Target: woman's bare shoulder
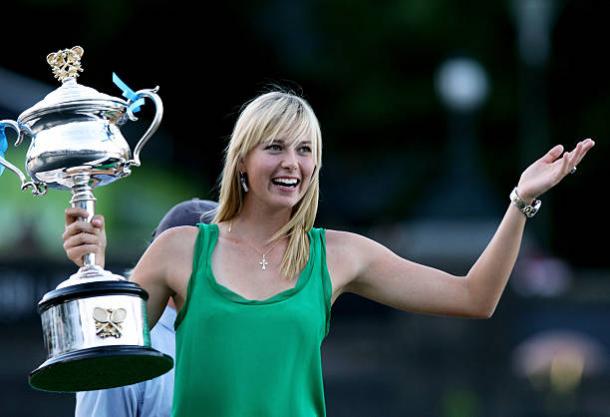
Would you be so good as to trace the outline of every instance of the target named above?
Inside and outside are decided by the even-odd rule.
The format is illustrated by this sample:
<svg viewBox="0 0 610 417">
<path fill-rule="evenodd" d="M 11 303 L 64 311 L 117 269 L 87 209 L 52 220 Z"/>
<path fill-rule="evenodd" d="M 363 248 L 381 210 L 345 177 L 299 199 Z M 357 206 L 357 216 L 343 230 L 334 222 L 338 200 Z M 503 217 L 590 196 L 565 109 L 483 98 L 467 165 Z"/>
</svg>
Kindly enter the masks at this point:
<svg viewBox="0 0 610 417">
<path fill-rule="evenodd" d="M 195 243 L 198 235 L 198 228 L 193 226 L 180 226 L 166 230 L 159 235 L 148 248 L 140 260 L 134 271 L 134 276 L 137 275 L 139 280 L 145 282 L 158 283 L 163 282 L 176 293 L 184 286 L 183 283 L 190 276 Z"/>
<path fill-rule="evenodd" d="M 347 231 L 328 229 L 326 229 L 325 234 L 326 235 L 327 249 L 334 250 L 339 250 L 343 251 L 348 250 L 350 251 L 359 247 L 365 247 L 374 242 L 370 239 L 363 236 L 357 233 Z"/>
<path fill-rule="evenodd" d="M 187 226 L 178 226 L 170 228 L 162 232 L 155 240 L 173 241 L 180 240 L 188 238 L 196 238 L 199 231 L 199 228 L 196 226 L 185 225 Z"/>
<path fill-rule="evenodd" d="M 356 233 L 345 231 L 326 229 L 326 243 L 327 263 L 333 284 L 333 300 L 348 288 L 353 279 L 358 275 L 362 267 L 362 254 L 366 252 L 368 246 L 372 241 L 365 237 Z"/>
<path fill-rule="evenodd" d="M 150 251 L 158 254 L 164 257 L 169 257 L 175 259 L 176 256 L 183 256 L 192 257 L 193 250 L 199 230 L 197 226 L 177 226 L 163 231 L 153 242 L 150 247 Z"/>
</svg>

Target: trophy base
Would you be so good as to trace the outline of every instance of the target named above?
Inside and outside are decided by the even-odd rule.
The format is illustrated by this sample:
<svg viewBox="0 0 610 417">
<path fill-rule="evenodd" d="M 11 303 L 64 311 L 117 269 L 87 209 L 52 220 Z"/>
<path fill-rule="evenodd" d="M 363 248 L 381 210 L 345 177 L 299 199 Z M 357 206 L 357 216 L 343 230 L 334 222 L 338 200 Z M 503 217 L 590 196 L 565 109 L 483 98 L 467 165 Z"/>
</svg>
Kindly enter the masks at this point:
<svg viewBox="0 0 610 417">
<path fill-rule="evenodd" d="M 146 315 L 146 302 L 149 294 L 136 284 L 122 279 L 116 281 L 112 280 L 93 281 L 81 279 L 69 279 L 81 284 L 63 286 L 45 294 L 38 307 L 42 322 L 43 334 L 49 358 L 30 374 L 30 385 L 34 388 L 45 391 L 62 392 L 86 391 L 127 385 L 153 378 L 171 370 L 174 359 L 151 348 Z M 94 274 L 98 268 L 85 268 Z M 112 275 L 108 271 L 103 275 Z"/>
<path fill-rule="evenodd" d="M 45 361 L 40 367 L 30 373 L 29 383 L 33 388 L 44 391 L 59 392 L 73 392 L 112 388 L 136 383 L 162 375 L 171 369 L 173 365 L 173 358 L 148 347 L 124 346 L 118 346 L 108 346 L 91 348 L 62 354 Z"/>
</svg>

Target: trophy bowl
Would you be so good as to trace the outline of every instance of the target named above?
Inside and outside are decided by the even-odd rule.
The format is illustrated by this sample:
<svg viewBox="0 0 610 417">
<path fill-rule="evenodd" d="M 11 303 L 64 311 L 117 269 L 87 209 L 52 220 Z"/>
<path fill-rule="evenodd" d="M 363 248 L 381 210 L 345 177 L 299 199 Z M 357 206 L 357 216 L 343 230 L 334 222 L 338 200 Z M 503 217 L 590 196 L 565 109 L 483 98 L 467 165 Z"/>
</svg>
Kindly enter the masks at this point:
<svg viewBox="0 0 610 417">
<path fill-rule="evenodd" d="M 31 188 L 34 195 L 43 196 L 48 188 L 72 192 L 71 206 L 86 209 L 89 216 L 81 220 L 90 221 L 95 212 L 94 187 L 107 185 L 130 174 L 132 166 L 140 166 L 140 151 L 159 126 L 163 112 L 163 103 L 157 94 L 158 88 L 126 93 L 130 100 L 113 97 L 76 83 L 76 78 L 82 70 L 80 60 L 84 52 L 80 46 L 47 55 L 47 60 L 62 85 L 19 116 L 17 121 L 0 120 L 2 136 L 6 127 L 17 132 L 16 147 L 26 136 L 32 139 L 26 155 L 25 167 L 30 179 L 0 154 L 0 163 L 20 177 L 22 190 Z M 137 285 L 96 265 L 94 253 L 84 255 L 82 267 L 55 289 L 45 294 L 38 307 L 42 323 L 44 343 L 48 353 L 48 359 L 30 374 L 29 384 L 36 389 L 59 392 L 71 392 L 108 388 L 135 383 L 161 375 L 174 367 L 172 358 L 151 348 L 146 310 L 147 292 Z M 147 98 L 154 103 L 156 112 L 153 121 L 136 145 L 133 154 L 119 127 L 128 121 L 138 120 L 134 114 Z"/>
</svg>

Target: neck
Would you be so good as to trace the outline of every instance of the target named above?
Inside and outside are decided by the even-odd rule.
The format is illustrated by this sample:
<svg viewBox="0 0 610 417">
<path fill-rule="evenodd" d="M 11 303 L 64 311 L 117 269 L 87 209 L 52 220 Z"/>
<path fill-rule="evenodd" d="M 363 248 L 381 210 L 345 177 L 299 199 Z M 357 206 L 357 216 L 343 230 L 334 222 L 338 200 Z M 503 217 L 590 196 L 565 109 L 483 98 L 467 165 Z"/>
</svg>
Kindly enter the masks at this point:
<svg viewBox="0 0 610 417">
<path fill-rule="evenodd" d="M 291 208 L 283 208 L 279 210 L 273 210 L 268 208 L 258 207 L 253 203 L 251 199 L 246 199 L 240 213 L 231 220 L 231 224 L 232 232 L 237 234 L 241 237 L 248 240 L 253 243 L 262 246 L 268 244 L 271 237 L 290 220 Z"/>
</svg>

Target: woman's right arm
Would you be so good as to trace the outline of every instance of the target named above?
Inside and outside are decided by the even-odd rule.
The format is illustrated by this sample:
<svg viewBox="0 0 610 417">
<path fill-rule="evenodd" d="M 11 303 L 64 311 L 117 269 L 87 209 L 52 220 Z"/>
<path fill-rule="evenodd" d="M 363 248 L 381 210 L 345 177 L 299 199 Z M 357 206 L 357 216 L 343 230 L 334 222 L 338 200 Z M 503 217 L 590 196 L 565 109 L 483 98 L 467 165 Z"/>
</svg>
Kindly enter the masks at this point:
<svg viewBox="0 0 610 417">
<path fill-rule="evenodd" d="M 149 295 L 147 305 L 148 319 L 150 329 L 154 326 L 165 308 L 169 297 L 174 297 L 177 308 L 181 308 L 185 295 L 192 268 L 193 250 L 198 228 L 189 226 L 183 226 L 170 229 L 159 235 L 147 249 L 132 272 L 131 279 L 145 289 Z M 69 259 L 82 267 L 82 257 L 88 253 L 96 253 L 96 264 L 103 268 L 105 259 L 106 239 L 105 235 L 103 217 L 98 215 L 89 223 L 78 219 L 88 216 L 85 210 L 76 208 L 67 208 L 66 213 L 66 229 L 63 235 L 64 243 L 64 248 Z"/>
<path fill-rule="evenodd" d="M 150 328 L 152 328 L 164 310 L 169 298 L 173 297 L 177 311 L 182 308 L 186 296 L 188 284 L 191 274 L 195 241 L 198 233 L 198 228 L 191 226 L 179 226 L 167 230 L 160 234 L 147 249 L 138 262 L 132 273 L 131 280 L 145 289 L 149 293 L 148 308 L 148 317 Z"/>
</svg>

